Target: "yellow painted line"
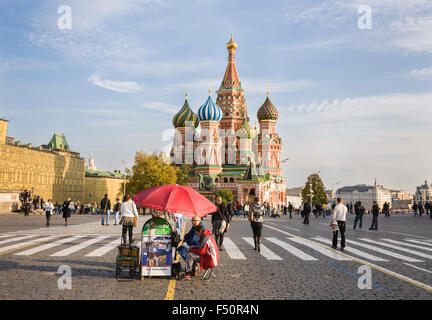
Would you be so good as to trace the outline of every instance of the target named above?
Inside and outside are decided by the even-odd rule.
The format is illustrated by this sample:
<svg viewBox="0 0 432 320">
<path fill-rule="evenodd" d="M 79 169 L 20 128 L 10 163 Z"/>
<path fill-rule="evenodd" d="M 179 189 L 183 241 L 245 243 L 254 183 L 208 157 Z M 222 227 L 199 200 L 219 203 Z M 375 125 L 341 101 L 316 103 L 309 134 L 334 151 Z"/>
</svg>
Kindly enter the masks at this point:
<svg viewBox="0 0 432 320">
<path fill-rule="evenodd" d="M 263 224 L 265 227 L 273 229 L 284 234 L 288 235 L 292 237 L 298 238 L 322 247 L 358 263 L 363 264 L 388 275 L 399 279 L 421 288 L 427 291 L 432 292 L 432 287 L 430 286 L 402 275 L 396 273 L 390 270 L 381 267 L 363 260 L 350 256 L 343 254 L 340 252 L 329 248 L 319 243 L 297 236 L 276 228 Z"/>
<path fill-rule="evenodd" d="M 166 295 L 164 299 L 165 300 L 174 300 L 175 290 L 176 283 L 176 279 L 171 279 L 168 286 Z M 184 237 L 184 233 L 186 228 L 186 222 L 184 222 L 182 230 L 181 239 L 185 238 Z M 176 255 L 174 263 L 180 262 L 179 261 L 180 256 L 178 252 L 177 251 Z M 177 247 L 181 246 L 183 242 L 183 239 L 178 245 Z"/>
</svg>

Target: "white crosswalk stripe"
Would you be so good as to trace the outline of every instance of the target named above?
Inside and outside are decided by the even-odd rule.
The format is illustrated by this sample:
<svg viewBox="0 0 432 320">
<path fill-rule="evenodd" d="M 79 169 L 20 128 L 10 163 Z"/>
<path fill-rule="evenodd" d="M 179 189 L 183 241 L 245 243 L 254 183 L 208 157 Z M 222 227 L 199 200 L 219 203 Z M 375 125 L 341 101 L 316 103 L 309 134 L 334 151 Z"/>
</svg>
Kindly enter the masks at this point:
<svg viewBox="0 0 432 320">
<path fill-rule="evenodd" d="M 369 254 L 351 247 L 345 247 L 344 250 L 351 253 L 362 257 L 373 261 L 387 261 L 389 260 L 385 259 Z M 316 237 L 312 239 L 331 245 L 332 244 L 332 240 L 319 237 Z"/>
<path fill-rule="evenodd" d="M 276 238 L 272 237 L 268 238 L 264 238 L 267 240 L 278 245 L 289 252 L 302 260 L 313 261 L 319 260 L 307 254 L 301 250 L 291 245 Z"/>
<path fill-rule="evenodd" d="M 115 248 L 120 245 L 120 239 L 117 239 L 91 252 L 84 256 L 93 257 L 99 257 L 104 255 Z"/>
<path fill-rule="evenodd" d="M 223 245 L 224 251 L 225 249 L 227 253 L 231 259 L 238 260 L 242 260 L 246 259 L 246 258 L 242 252 L 240 250 L 230 238 L 224 238 Z"/>
<path fill-rule="evenodd" d="M 70 248 L 65 249 L 61 251 L 55 253 L 49 256 L 60 256 L 62 257 L 67 256 L 78 251 L 87 247 L 95 243 L 105 239 L 109 237 L 110 236 L 98 236 L 98 237 L 91 239 L 76 245 Z"/>
<path fill-rule="evenodd" d="M 272 251 L 262 244 L 260 246 L 260 254 L 263 256 L 268 260 L 283 260 L 283 259 L 274 253 Z M 252 246 L 254 246 L 254 241 L 252 237 L 243 237 L 243 238 L 246 242 Z"/>
<path fill-rule="evenodd" d="M 14 238 L 4 240 L 0 241 L 0 244 L 11 243 L 9 242 L 14 242 L 30 238 L 38 236 L 36 235 L 25 235 L 27 236 L 22 236 Z"/>
<path fill-rule="evenodd" d="M 63 244 L 68 243 L 73 241 L 84 237 L 84 235 L 77 235 L 71 237 L 59 240 L 55 242 L 50 243 L 20 252 L 16 253 L 14 254 L 16 255 L 27 256 L 52 248 Z"/>
<path fill-rule="evenodd" d="M 403 242 L 390 239 L 380 239 L 389 242 L 406 246 L 410 247 L 424 250 L 428 251 L 432 251 L 432 248 L 412 244 Z"/>
<path fill-rule="evenodd" d="M 415 243 L 420 244 L 428 246 L 431 246 L 432 248 L 432 244 L 430 243 L 415 239 L 409 239 L 405 240 L 413 243 Z"/>
<path fill-rule="evenodd" d="M 31 240 L 25 242 L 21 242 L 16 244 L 3 247 L 0 248 L 0 253 L 15 249 L 23 247 L 36 243 L 46 241 L 59 237 L 60 236 L 46 236 L 48 237 L 44 237 Z"/>
<path fill-rule="evenodd" d="M 413 250 L 405 248 L 399 246 L 393 245 L 387 243 L 379 242 L 378 241 L 364 238 L 361 238 L 362 241 L 366 241 L 366 242 L 378 244 L 382 246 L 388 247 L 394 249 L 405 252 L 425 258 L 430 259 L 432 259 L 432 256 L 428 254 Z"/>
<path fill-rule="evenodd" d="M 402 255 L 388 250 L 377 247 L 356 241 L 350 240 L 346 240 L 346 242 L 354 245 L 369 249 L 374 251 L 379 252 L 385 255 L 391 256 L 398 259 L 410 262 L 422 262 L 424 261 L 420 260 Z"/>
<path fill-rule="evenodd" d="M 345 257 L 338 254 L 334 252 L 329 249 L 324 248 L 316 244 L 300 238 L 296 238 L 288 237 L 288 239 L 297 243 L 299 243 L 315 250 L 324 255 L 334 259 L 336 260 L 345 261 L 350 261 L 351 259 Z"/>
</svg>

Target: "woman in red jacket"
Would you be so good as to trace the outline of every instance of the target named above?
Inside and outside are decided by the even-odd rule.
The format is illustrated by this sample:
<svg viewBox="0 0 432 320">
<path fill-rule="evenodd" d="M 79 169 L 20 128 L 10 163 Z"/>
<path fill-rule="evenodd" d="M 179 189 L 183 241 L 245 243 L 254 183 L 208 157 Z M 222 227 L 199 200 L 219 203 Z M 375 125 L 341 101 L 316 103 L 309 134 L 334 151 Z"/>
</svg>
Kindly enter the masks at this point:
<svg viewBox="0 0 432 320">
<path fill-rule="evenodd" d="M 186 261 L 186 272 L 183 280 L 190 280 L 191 276 L 191 271 L 195 262 L 200 262 L 200 269 L 202 270 L 215 267 L 219 262 L 219 251 L 215 241 L 210 230 L 206 229 L 201 225 L 195 227 L 196 234 L 200 237 L 200 247 L 190 248 Z"/>
</svg>

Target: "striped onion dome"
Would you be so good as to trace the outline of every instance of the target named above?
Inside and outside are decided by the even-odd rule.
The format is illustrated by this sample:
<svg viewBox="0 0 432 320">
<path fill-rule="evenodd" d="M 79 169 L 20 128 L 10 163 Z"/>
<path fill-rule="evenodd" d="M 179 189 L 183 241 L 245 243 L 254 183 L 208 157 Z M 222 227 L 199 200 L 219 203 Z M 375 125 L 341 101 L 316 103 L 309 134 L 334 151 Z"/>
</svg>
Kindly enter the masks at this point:
<svg viewBox="0 0 432 320">
<path fill-rule="evenodd" d="M 183 106 L 174 116 L 172 122 L 175 128 L 180 127 L 185 127 L 187 121 L 193 121 L 194 125 L 194 127 L 197 127 L 199 123 L 197 115 L 192 111 L 189 105 L 187 99 L 187 95 Z"/>
<path fill-rule="evenodd" d="M 244 117 L 243 123 L 241 125 L 236 131 L 235 134 L 236 137 L 241 137 L 250 139 L 254 139 L 257 135 L 257 130 L 253 128 L 249 125 L 249 119 L 248 117 Z"/>
<path fill-rule="evenodd" d="M 220 121 L 222 118 L 223 114 L 221 108 L 215 104 L 212 100 L 210 94 L 208 98 L 206 101 L 198 110 L 198 117 L 199 121 L 209 121 L 207 120 L 216 121 Z"/>
<path fill-rule="evenodd" d="M 272 103 L 270 100 L 268 94 L 267 97 L 264 103 L 259 109 L 257 113 L 257 116 L 258 120 L 277 120 L 278 118 L 278 112 L 276 108 Z"/>
</svg>

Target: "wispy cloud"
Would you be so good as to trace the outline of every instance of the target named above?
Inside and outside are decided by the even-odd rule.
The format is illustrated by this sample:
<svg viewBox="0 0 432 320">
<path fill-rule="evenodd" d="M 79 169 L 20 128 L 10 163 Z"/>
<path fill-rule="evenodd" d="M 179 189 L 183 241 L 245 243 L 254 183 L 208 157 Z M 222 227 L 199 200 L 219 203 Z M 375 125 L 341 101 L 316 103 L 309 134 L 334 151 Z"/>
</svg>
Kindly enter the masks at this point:
<svg viewBox="0 0 432 320">
<path fill-rule="evenodd" d="M 432 68 L 424 68 L 422 69 L 413 69 L 408 72 L 408 76 L 409 76 L 416 79 L 423 80 L 432 80 Z"/>
<path fill-rule="evenodd" d="M 348 2 L 339 0 L 327 0 L 314 6 L 310 6 L 294 4 L 286 6 L 283 10 L 283 15 L 286 23 L 322 30 L 332 30 L 332 37 L 337 30 L 342 30 L 338 35 L 338 43 L 357 44 L 351 40 L 357 38 L 357 43 L 364 48 L 367 42 L 367 48 L 377 50 L 401 50 L 408 53 L 432 53 L 432 40 L 429 36 L 432 32 L 432 2 L 427 0 L 400 1 L 396 0 L 370 0 L 366 2 L 358 0 Z M 372 11 L 372 30 L 359 32 L 357 28 L 357 21 L 359 17 L 357 10 L 360 5 L 368 5 Z M 326 44 L 325 38 L 320 41 Z M 314 39 L 312 43 L 318 43 Z"/>
<path fill-rule="evenodd" d="M 99 78 L 95 73 L 88 78 L 88 82 L 96 86 L 104 88 L 110 90 L 123 93 L 132 93 L 139 92 L 143 90 L 143 87 L 136 83 L 137 82 L 123 81 L 118 81 L 107 79 L 103 80 Z"/>
<path fill-rule="evenodd" d="M 155 102 L 150 102 L 142 104 L 143 108 L 151 110 L 155 110 L 163 113 L 174 114 L 178 112 L 180 108 L 181 107 L 165 103 L 164 102 L 154 101 Z"/>
</svg>

